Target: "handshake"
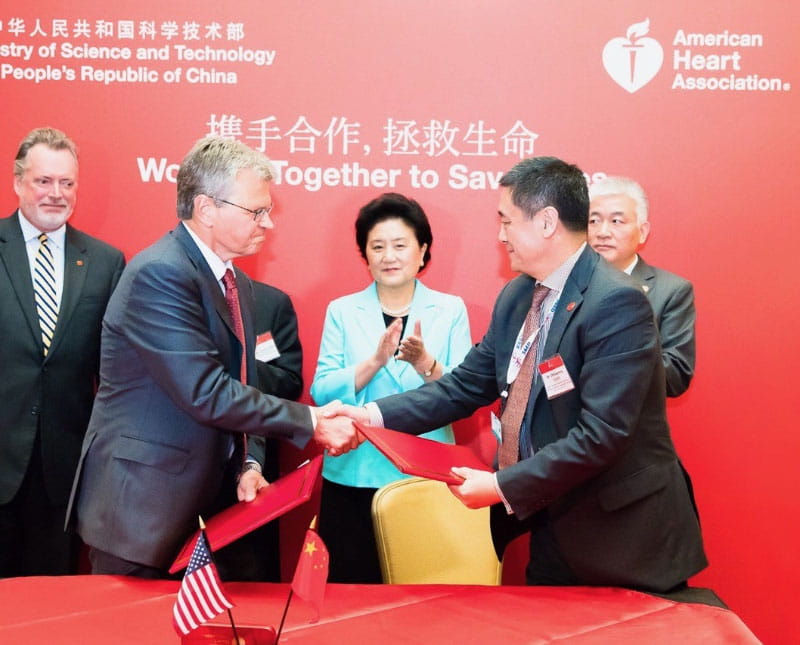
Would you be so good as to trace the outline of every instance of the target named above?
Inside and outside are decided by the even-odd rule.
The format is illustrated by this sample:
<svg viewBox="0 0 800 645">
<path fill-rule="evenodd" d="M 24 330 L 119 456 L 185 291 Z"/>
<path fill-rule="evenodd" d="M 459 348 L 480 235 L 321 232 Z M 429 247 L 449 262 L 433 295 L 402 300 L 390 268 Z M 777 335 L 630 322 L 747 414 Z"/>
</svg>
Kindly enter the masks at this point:
<svg viewBox="0 0 800 645">
<path fill-rule="evenodd" d="M 369 424 L 369 415 L 365 408 L 343 404 L 339 401 L 335 400 L 321 407 L 313 408 L 316 421 L 313 438 L 330 456 L 339 456 L 358 447 L 365 439 L 355 428 L 353 420 L 366 425 Z"/>
<path fill-rule="evenodd" d="M 338 456 L 358 447 L 366 438 L 354 428 L 353 421 L 369 426 L 370 416 L 366 408 L 342 404 L 337 400 L 326 405 L 313 409 L 316 419 L 316 426 L 314 432 L 314 439 L 329 455 Z M 479 508 L 492 505 L 502 501 L 496 482 L 494 472 L 466 467 L 451 467 L 451 473 L 464 480 L 460 483 L 447 485 L 453 495 L 469 508 Z"/>
</svg>

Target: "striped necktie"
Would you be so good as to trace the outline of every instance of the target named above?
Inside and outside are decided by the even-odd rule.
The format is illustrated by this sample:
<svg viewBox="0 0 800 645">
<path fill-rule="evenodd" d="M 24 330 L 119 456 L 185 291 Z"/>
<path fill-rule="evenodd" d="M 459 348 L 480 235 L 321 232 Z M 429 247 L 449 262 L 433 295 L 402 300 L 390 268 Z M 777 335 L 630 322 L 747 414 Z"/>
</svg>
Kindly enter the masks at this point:
<svg viewBox="0 0 800 645">
<path fill-rule="evenodd" d="M 55 331 L 59 307 L 56 292 L 56 282 L 54 262 L 52 251 L 48 245 L 48 237 L 44 232 L 37 237 L 40 243 L 34 261 L 34 294 L 42 337 L 44 355 L 47 356 Z"/>
</svg>

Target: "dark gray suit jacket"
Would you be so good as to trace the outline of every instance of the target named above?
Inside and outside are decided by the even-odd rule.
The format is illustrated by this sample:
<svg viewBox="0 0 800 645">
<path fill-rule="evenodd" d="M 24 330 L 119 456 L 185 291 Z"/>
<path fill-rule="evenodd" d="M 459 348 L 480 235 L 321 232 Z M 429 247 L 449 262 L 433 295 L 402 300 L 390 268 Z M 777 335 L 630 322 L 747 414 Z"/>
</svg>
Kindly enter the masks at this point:
<svg viewBox="0 0 800 645">
<path fill-rule="evenodd" d="M 530 432 L 534 455 L 497 472 L 498 482 L 516 517 L 492 527 L 501 550 L 514 533 L 523 533 L 534 513 L 545 513 L 561 555 L 582 584 L 623 586 L 665 591 L 702 569 L 706 564 L 699 528 L 673 447 L 666 418 L 664 380 L 657 329 L 646 297 L 627 275 L 612 268 L 587 246 L 568 278 L 546 340 L 544 358 L 560 354 L 576 388 L 549 401 L 539 378 L 533 387 L 523 431 Z M 449 374 L 418 389 L 378 401 L 386 426 L 418 433 L 467 416 L 481 406 L 492 403 L 506 387 L 505 376 L 515 339 L 529 308 L 535 281 L 522 275 L 506 285 L 497 300 L 488 332 L 461 364 Z"/>
<path fill-rule="evenodd" d="M 65 240 L 65 259 L 63 293 L 54 338 L 48 356 L 44 355 L 27 253 L 17 214 L 0 220 L 0 399 L 0 504 L 6 504 L 16 495 L 28 467 L 38 426 L 41 433 L 41 450 L 46 489 L 51 502 L 56 505 L 66 506 L 95 392 L 99 361 L 101 320 L 107 303 L 124 267 L 124 257 L 120 251 L 67 225 Z"/>
<path fill-rule="evenodd" d="M 662 357 L 665 369 L 667 397 L 677 397 L 687 390 L 693 377 L 695 365 L 695 321 L 696 317 L 692 283 L 670 272 L 651 266 L 639 257 L 631 275 L 641 284 L 652 306 L 661 337 Z"/>
<path fill-rule="evenodd" d="M 259 281 L 252 281 L 254 300 L 254 317 L 256 335 L 271 333 L 280 356 L 269 361 L 257 361 L 258 387 L 263 392 L 286 399 L 297 400 L 301 395 L 303 386 L 302 371 L 302 348 L 299 340 L 297 319 L 293 305 L 288 295 L 279 289 Z M 277 441 L 262 438 L 265 448 L 263 471 L 268 481 L 274 481 L 280 474 L 280 468 Z"/>
<path fill-rule="evenodd" d="M 256 281 L 252 281 L 254 301 L 254 310 L 255 328 L 258 335 L 271 332 L 280 356 L 270 361 L 257 361 L 257 367 L 259 387 L 262 391 L 287 399 L 297 399 L 301 395 L 303 386 L 302 373 L 302 349 L 299 338 L 296 314 L 290 298 L 286 293 L 270 285 Z"/>
<path fill-rule="evenodd" d="M 126 560 L 166 569 L 187 537 L 197 528 L 197 514 L 208 514 L 224 486 L 235 487 L 235 482 L 224 475 L 229 468 L 231 446 L 239 443 L 242 433 L 283 438 L 302 448 L 313 434 L 309 407 L 266 395 L 238 381 L 242 348 L 236 337 L 222 290 L 188 231 L 182 225 L 136 256 L 125 270 L 103 321 L 100 385 L 84 445 L 71 503 L 78 532 L 87 544 Z M 247 277 L 236 271 L 244 322 L 249 382 L 257 383 L 252 315 L 252 291 Z M 247 451 L 260 460 L 259 442 L 251 441 Z"/>
</svg>

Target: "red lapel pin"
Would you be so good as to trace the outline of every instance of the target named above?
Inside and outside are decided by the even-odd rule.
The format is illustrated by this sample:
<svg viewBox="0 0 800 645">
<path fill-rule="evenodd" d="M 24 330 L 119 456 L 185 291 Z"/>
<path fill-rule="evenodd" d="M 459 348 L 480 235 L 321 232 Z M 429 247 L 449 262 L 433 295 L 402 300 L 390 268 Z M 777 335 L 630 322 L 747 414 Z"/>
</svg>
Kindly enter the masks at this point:
<svg viewBox="0 0 800 645">
<path fill-rule="evenodd" d="M 571 302 L 567 304 L 566 309 L 569 312 L 573 311 L 576 305 L 577 304 L 573 301 L 571 301 Z"/>
</svg>

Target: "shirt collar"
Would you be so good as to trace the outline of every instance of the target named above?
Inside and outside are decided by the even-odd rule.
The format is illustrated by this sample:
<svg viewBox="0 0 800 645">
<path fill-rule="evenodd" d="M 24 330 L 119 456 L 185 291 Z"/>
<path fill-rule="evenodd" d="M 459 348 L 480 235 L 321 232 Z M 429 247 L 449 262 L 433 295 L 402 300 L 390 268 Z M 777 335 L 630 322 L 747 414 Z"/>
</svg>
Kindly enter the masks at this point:
<svg viewBox="0 0 800 645">
<path fill-rule="evenodd" d="M 18 208 L 18 218 L 25 243 L 27 243 L 36 238 L 43 232 L 36 227 L 24 216 L 22 212 Z M 48 240 L 60 249 L 64 249 L 65 243 L 66 223 L 56 230 L 46 233 Z"/>
<path fill-rule="evenodd" d="M 635 255 L 633 260 L 624 270 L 625 274 L 631 275 L 634 269 L 637 264 L 639 259 L 638 255 L 639 254 Z"/>
<path fill-rule="evenodd" d="M 565 284 L 568 278 L 579 258 L 586 246 L 586 242 L 583 242 L 577 250 L 572 255 L 541 282 L 545 286 L 554 291 L 563 292 Z"/>
<path fill-rule="evenodd" d="M 220 281 L 228 268 L 233 270 L 233 265 L 230 260 L 225 262 L 206 245 L 185 222 L 180 222 L 184 227 L 198 247 L 211 270 L 216 280 Z"/>
</svg>

